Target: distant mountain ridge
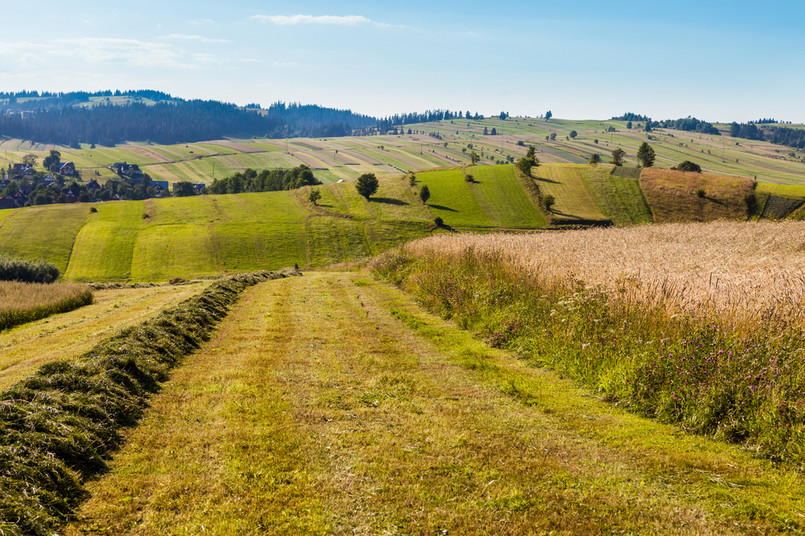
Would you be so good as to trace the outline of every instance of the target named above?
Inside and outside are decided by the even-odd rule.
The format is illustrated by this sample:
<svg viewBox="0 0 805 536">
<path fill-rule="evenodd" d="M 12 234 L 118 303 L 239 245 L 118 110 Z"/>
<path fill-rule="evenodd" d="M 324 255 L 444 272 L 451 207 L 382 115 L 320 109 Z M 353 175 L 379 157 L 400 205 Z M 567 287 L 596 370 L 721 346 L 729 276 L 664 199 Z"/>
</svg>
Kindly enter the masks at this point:
<svg viewBox="0 0 805 536">
<path fill-rule="evenodd" d="M 97 92 L 41 93 L 37 91 L 0 92 L 0 135 L 48 143 L 75 146 L 79 143 L 113 145 L 126 141 L 150 141 L 161 144 L 182 143 L 229 137 L 249 137 L 256 136 L 270 138 L 347 136 L 358 130 L 377 125 L 379 119 L 345 110 L 302 104 L 277 102 L 266 109 L 254 104 L 244 107 L 213 100 L 185 100 L 154 90 L 108 91 Z"/>
</svg>

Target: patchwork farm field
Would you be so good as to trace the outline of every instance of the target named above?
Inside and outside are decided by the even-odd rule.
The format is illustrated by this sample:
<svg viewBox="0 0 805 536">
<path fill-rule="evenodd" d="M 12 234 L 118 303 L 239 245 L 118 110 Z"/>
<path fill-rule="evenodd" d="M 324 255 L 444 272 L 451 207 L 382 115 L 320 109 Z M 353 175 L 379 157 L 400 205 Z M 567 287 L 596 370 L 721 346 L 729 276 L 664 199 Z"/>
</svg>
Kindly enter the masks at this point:
<svg viewBox="0 0 805 536">
<path fill-rule="evenodd" d="M 464 229 L 506 228 L 535 229 L 547 225 L 538 205 L 524 190 L 523 177 L 517 178 L 513 166 L 480 166 L 420 173 L 413 187 L 405 174 L 382 177 L 380 191 L 367 202 L 349 182 L 318 187 L 322 197 L 316 206 L 307 200 L 308 188 L 294 191 L 172 198 L 93 204 L 94 212 L 85 204 L 38 207 L 8 212 L 0 230 L 0 253 L 14 256 L 45 259 L 56 264 L 69 281 L 159 281 L 293 266 L 314 267 L 368 257 L 409 240 L 440 232 L 432 221 L 439 215 L 447 225 Z M 433 196 L 427 205 L 420 200 L 418 191 L 427 184 Z M 474 183 L 464 181 L 464 172 L 476 175 Z"/>
<path fill-rule="evenodd" d="M 222 140 L 162 146 L 132 142 L 114 147 L 81 148 L 57 147 L 13 139 L 0 140 L 0 166 L 21 161 L 25 154 L 37 155 L 39 162 L 54 148 L 62 152 L 62 160 L 73 161 L 84 179 L 96 178 L 102 181 L 116 177 L 107 167 L 116 162 L 136 163 L 155 180 L 207 183 L 245 169 L 289 168 L 304 164 L 310 166 L 323 182 L 350 181 L 364 173 L 392 174 L 469 164 L 472 149 L 480 156 L 482 165 L 509 163 L 524 155 L 529 144 L 536 146 L 538 160 L 543 162 L 585 164 L 594 153 L 608 163 L 612 149 L 620 148 L 626 152 L 626 165 L 636 165 L 636 152 L 641 142 L 648 141 L 658 154 L 655 166 L 669 168 L 687 159 L 699 163 L 706 172 L 723 175 L 750 177 L 760 182 L 805 186 L 805 152 L 769 143 L 727 137 L 728 126 L 721 126 L 724 135 L 720 136 L 661 129 L 648 133 L 638 129 L 628 129 L 624 121 L 574 121 L 558 119 L 545 120 L 529 118 L 489 118 L 477 121 L 456 120 L 405 126 L 401 133 L 394 135 L 312 139 L 271 139 Z M 483 134 L 485 128 L 498 132 L 495 136 Z M 568 136 L 574 129 L 578 134 L 575 139 Z"/>
</svg>

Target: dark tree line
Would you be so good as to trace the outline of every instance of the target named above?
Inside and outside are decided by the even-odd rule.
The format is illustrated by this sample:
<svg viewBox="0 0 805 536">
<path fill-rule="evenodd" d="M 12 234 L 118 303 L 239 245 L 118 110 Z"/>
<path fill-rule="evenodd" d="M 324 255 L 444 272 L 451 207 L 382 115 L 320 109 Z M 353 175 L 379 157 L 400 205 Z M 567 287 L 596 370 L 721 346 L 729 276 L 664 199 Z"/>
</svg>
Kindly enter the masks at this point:
<svg viewBox="0 0 805 536">
<path fill-rule="evenodd" d="M 611 120 L 622 121 L 648 121 L 651 119 L 646 116 L 641 115 L 630 112 L 628 112 L 620 116 L 616 117 L 612 117 Z"/>
<path fill-rule="evenodd" d="M 683 131 L 692 131 L 715 135 L 720 135 L 720 131 L 710 123 L 688 116 L 690 117 L 673 120 L 666 120 L 652 123 L 654 127 L 670 128 Z"/>
<path fill-rule="evenodd" d="M 759 128 L 755 122 L 745 123 L 741 124 L 734 122 L 730 126 L 730 135 L 734 137 L 752 140 L 766 141 L 799 149 L 805 148 L 805 129 L 799 129 L 787 127 L 773 126 Z"/>
<path fill-rule="evenodd" d="M 447 120 L 463 119 L 470 120 L 480 120 L 485 118 L 476 112 L 474 114 L 469 111 L 463 112 L 461 111 L 455 112 L 448 110 L 429 110 L 422 113 L 397 114 L 381 119 L 377 120 L 377 130 L 380 132 L 386 132 L 398 126 L 409 124 L 414 124 Z"/>
<path fill-rule="evenodd" d="M 72 146 L 82 143 L 113 145 L 126 141 L 150 141 L 160 144 L 183 143 L 228 137 L 250 137 L 255 136 L 273 138 L 296 137 L 331 137 L 349 135 L 355 130 L 376 124 L 377 120 L 371 117 L 355 114 L 348 110 L 337 110 L 316 106 L 276 103 L 267 110 L 251 107 L 244 109 L 229 103 L 197 100 L 188 101 L 177 99 L 160 101 L 153 105 L 137 102 L 121 105 L 103 103 L 92 108 L 72 105 L 89 95 L 73 93 L 65 97 L 46 95 L 32 102 L 40 102 L 38 109 L 21 112 L 7 112 L 0 115 L 0 134 L 11 137 Z M 141 92 L 142 98 L 156 99 L 164 95 Z"/>
<path fill-rule="evenodd" d="M 248 168 L 229 177 L 214 180 L 206 189 L 207 194 L 230 194 L 248 192 L 259 192 L 288 190 L 302 187 L 323 184 L 315 178 L 310 168 L 304 165 L 289 169 L 275 169 L 258 171 Z"/>
</svg>

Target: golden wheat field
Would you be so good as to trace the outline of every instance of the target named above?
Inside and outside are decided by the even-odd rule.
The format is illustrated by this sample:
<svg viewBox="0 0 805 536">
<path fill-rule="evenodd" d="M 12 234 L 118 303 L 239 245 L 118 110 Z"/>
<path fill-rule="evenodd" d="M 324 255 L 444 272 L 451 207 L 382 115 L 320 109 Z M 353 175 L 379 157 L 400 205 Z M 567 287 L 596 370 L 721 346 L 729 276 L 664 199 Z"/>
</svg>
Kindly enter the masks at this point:
<svg viewBox="0 0 805 536">
<path fill-rule="evenodd" d="M 709 223 L 669 224 L 623 228 L 605 228 L 524 235 L 499 234 L 487 235 L 441 235 L 412 242 L 406 247 L 416 255 L 433 254 L 450 259 L 469 254 L 492 258 L 509 268 L 551 283 L 564 283 L 577 279 L 588 285 L 600 285 L 622 301 L 636 300 L 639 304 L 666 307 L 670 313 L 715 314 L 724 322 L 737 327 L 776 322 L 805 326 L 805 222 L 718 222 Z"/>
<path fill-rule="evenodd" d="M 26 310 L 49 305 L 68 299 L 77 297 L 88 292 L 88 287 L 84 285 L 68 283 L 45 284 L 10 281 L 0 281 L 0 314 L 13 310 Z"/>
</svg>

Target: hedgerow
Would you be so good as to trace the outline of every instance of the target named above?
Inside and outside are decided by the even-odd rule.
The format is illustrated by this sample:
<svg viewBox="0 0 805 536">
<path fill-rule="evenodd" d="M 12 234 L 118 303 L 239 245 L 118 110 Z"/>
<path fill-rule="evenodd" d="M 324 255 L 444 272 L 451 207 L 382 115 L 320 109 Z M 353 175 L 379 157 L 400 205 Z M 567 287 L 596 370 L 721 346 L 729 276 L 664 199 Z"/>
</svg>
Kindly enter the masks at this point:
<svg viewBox="0 0 805 536">
<path fill-rule="evenodd" d="M 86 495 L 83 481 L 105 470 L 110 453 L 122 443 L 121 428 L 135 425 L 145 409 L 148 399 L 168 377 L 170 370 L 211 336 L 214 326 L 223 318 L 245 288 L 266 280 L 284 277 L 294 272 L 262 272 L 230 277 L 214 283 L 203 292 L 137 326 L 125 329 L 99 344 L 73 362 L 56 362 L 45 365 L 32 375 L 0 393 L 0 535 L 49 535 L 73 515 L 74 509 Z"/>
</svg>

